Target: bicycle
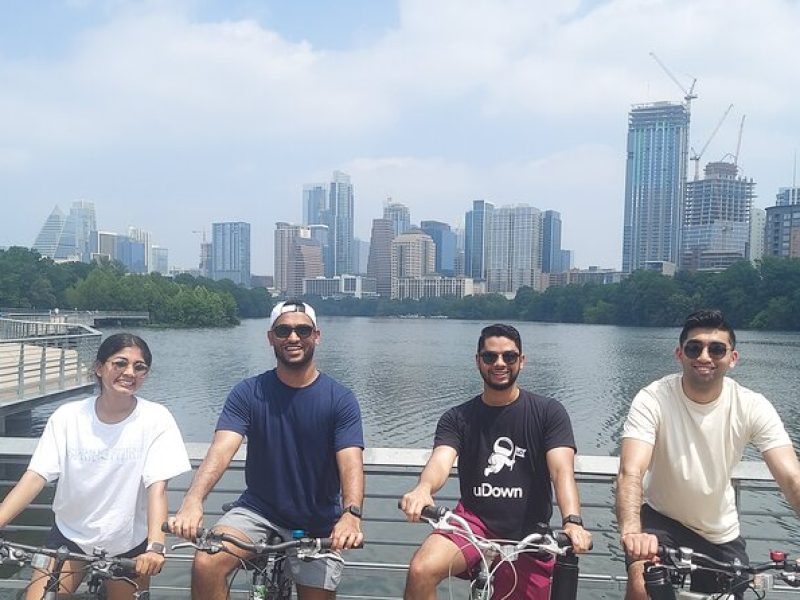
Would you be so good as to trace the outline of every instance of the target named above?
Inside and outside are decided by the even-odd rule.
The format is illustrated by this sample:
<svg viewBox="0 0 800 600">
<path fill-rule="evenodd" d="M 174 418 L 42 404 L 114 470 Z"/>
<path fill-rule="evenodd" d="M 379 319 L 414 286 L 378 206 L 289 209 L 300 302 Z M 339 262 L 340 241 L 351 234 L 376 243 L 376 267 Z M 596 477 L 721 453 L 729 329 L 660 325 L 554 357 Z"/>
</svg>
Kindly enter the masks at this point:
<svg viewBox="0 0 800 600">
<path fill-rule="evenodd" d="M 288 567 L 286 559 L 292 554 L 303 560 L 327 557 L 343 560 L 337 553 L 323 551 L 331 548 L 331 538 L 316 538 L 306 537 L 303 531 L 297 531 L 298 537 L 285 542 L 276 532 L 267 540 L 255 542 L 248 542 L 228 534 L 200 528 L 194 541 L 182 542 L 173 545 L 172 549 L 192 547 L 199 551 L 210 553 L 227 552 L 233 554 L 223 542 L 230 544 L 254 555 L 248 558 L 237 557 L 243 569 L 252 571 L 247 599 L 252 600 L 289 600 L 292 595 L 292 581 L 287 572 Z M 161 529 L 169 533 L 168 524 L 164 523 Z M 236 575 L 235 573 L 229 584 L 228 595 Z"/>
<path fill-rule="evenodd" d="M 0 565 L 15 565 L 21 567 L 30 565 L 33 570 L 42 574 L 47 580 L 41 600 L 88 599 L 105 599 L 105 582 L 111 580 L 124 580 L 134 588 L 133 598 L 144 600 L 149 599 L 149 590 L 138 591 L 138 584 L 133 580 L 136 576 L 136 560 L 126 558 L 108 557 L 103 549 L 97 548 L 93 555 L 73 553 L 63 546 L 57 549 L 53 549 L 22 544 L 0 538 Z M 63 578 L 73 573 L 63 571 L 64 564 L 72 561 L 84 563 L 83 571 L 90 576 L 86 584 L 88 592 L 84 593 L 65 594 L 57 592 Z M 27 587 L 19 593 L 19 598 L 25 598 Z M 52 569 L 48 568 L 50 561 L 46 559 L 53 559 Z"/>
<path fill-rule="evenodd" d="M 751 589 L 758 599 L 764 598 L 773 587 L 775 576 L 767 571 L 778 571 L 777 578 L 792 587 L 800 587 L 800 559 L 790 562 L 783 551 L 770 551 L 770 561 L 745 565 L 736 560 L 730 562 L 720 561 L 686 547 L 674 548 L 666 546 L 659 546 L 658 553 L 659 562 L 645 562 L 645 586 L 649 596 L 653 600 L 733 600 L 735 592 Z M 699 570 L 716 573 L 722 591 L 710 593 L 693 592 L 685 588 L 688 575 Z"/>
<path fill-rule="evenodd" d="M 482 556 L 479 571 L 470 583 L 470 600 L 488 600 L 492 598 L 494 574 L 502 564 L 510 564 L 513 571 L 513 563 L 522 553 L 545 554 L 556 559 L 551 585 L 550 600 L 576 600 L 578 583 L 578 559 L 572 550 L 569 538 L 562 532 L 554 532 L 544 525 L 541 532 L 531 533 L 518 542 L 507 540 L 492 540 L 483 538 L 474 534 L 465 520 L 446 507 L 432 505 L 422 508 L 421 515 L 434 529 L 452 532 L 462 536 L 479 550 Z"/>
</svg>

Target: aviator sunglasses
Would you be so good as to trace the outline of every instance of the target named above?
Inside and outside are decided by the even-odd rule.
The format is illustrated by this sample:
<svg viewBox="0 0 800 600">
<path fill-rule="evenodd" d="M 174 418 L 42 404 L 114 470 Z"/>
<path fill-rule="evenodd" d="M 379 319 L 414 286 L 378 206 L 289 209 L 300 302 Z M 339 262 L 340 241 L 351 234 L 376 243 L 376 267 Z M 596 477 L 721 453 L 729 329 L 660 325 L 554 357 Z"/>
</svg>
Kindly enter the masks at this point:
<svg viewBox="0 0 800 600">
<path fill-rule="evenodd" d="M 489 351 L 482 351 L 479 355 L 484 364 L 488 365 L 492 365 L 497 362 L 498 358 L 502 356 L 504 364 L 513 365 L 518 361 L 520 354 L 514 351 L 506 351 L 501 353 Z"/>
<path fill-rule="evenodd" d="M 272 330 L 274 335 L 279 338 L 284 339 L 289 337 L 294 331 L 300 339 L 304 339 L 308 338 L 312 334 L 314 330 L 313 326 L 305 324 L 294 326 L 283 324 L 275 326 Z"/>
<path fill-rule="evenodd" d="M 683 352 L 686 357 L 690 359 L 697 359 L 702 353 L 704 348 L 707 348 L 708 354 L 710 358 L 717 360 L 724 358 L 728 352 L 728 345 L 722 342 L 711 342 L 706 344 L 697 340 L 691 340 L 686 342 L 683 348 Z"/>
<path fill-rule="evenodd" d="M 113 360 L 107 361 L 115 371 L 125 371 L 130 363 L 125 359 L 117 359 Z M 133 370 L 136 375 L 144 375 L 149 371 L 150 367 L 144 362 L 134 362 L 132 366 Z"/>
</svg>

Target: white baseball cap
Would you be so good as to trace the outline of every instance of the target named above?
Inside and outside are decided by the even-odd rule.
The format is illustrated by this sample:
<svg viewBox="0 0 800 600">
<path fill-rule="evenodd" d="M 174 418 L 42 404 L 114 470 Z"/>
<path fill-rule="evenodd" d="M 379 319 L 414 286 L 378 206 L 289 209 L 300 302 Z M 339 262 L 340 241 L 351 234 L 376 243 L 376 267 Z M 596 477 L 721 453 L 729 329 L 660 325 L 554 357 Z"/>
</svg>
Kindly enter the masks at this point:
<svg viewBox="0 0 800 600">
<path fill-rule="evenodd" d="M 270 321 L 269 328 L 271 329 L 278 318 L 283 314 L 291 312 L 298 312 L 305 313 L 311 320 L 315 328 L 317 327 L 317 322 L 315 310 L 308 304 L 297 300 L 289 300 L 278 303 L 272 310 L 270 316 Z"/>
</svg>

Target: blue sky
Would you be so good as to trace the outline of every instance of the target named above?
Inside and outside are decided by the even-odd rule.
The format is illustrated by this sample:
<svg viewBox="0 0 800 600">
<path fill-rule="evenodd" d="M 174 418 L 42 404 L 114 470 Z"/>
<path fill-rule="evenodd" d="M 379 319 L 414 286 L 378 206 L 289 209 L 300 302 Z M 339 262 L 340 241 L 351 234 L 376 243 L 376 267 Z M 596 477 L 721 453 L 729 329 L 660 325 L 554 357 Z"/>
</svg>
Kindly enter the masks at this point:
<svg viewBox="0 0 800 600">
<path fill-rule="evenodd" d="M 30 245 L 55 204 L 66 210 L 74 199 L 93 200 L 102 229 L 123 232 L 129 225 L 152 231 L 156 242 L 169 248 L 171 265 L 196 267 L 199 237 L 191 231 L 209 228 L 212 221 L 251 221 L 253 272 L 272 273 L 272 231 L 276 221 L 300 221 L 302 183 L 328 180 L 333 169 L 350 173 L 356 189 L 356 235 L 368 239 L 371 219 L 379 217 L 387 196 L 410 206 L 413 220 L 436 219 L 458 224 L 474 199 L 486 199 L 498 205 L 521 203 L 562 212 L 564 246 L 574 250 L 577 266 L 620 267 L 627 114 L 632 103 L 679 99 L 683 95 L 648 55 L 654 50 L 682 82 L 698 79 L 690 142 L 699 150 L 729 103 L 735 107 L 706 152 L 703 163 L 734 151 L 741 116 L 747 114 L 740 160 L 744 175 L 757 181 L 757 206 L 772 205 L 778 187 L 790 185 L 800 123 L 795 101 L 800 93 L 794 47 L 800 24 L 800 4 L 790 0 L 629 0 L 540 2 L 520 0 L 278 2 L 242 1 L 9 0 L 0 4 L 0 196 L 5 209 L 0 223 L 0 245 Z"/>
</svg>

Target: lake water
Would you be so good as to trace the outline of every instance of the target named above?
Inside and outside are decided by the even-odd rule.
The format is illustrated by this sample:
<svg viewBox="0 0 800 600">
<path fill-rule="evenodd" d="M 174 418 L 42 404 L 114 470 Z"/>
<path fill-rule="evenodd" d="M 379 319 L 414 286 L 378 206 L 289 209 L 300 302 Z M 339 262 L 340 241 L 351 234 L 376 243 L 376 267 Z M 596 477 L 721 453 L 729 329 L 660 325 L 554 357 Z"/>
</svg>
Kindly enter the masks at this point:
<svg viewBox="0 0 800 600">
<path fill-rule="evenodd" d="M 482 382 L 473 362 L 482 322 L 440 319 L 406 319 L 343 317 L 321 317 L 322 339 L 315 355 L 320 368 L 355 391 L 361 405 L 367 446 L 429 448 L 438 417 L 448 408 L 481 392 Z M 571 416 L 581 454 L 617 454 L 622 424 L 633 396 L 644 385 L 679 368 L 673 354 L 679 329 L 643 328 L 514 322 L 521 333 L 527 361 L 518 381 L 524 387 L 562 401 Z M 274 367 L 276 358 L 266 341 L 267 320 L 247 320 L 232 329 L 133 329 L 149 343 L 155 360 L 152 371 L 140 395 L 164 403 L 173 412 L 187 441 L 210 441 L 218 414 L 231 387 L 243 378 Z M 745 385 L 765 394 L 775 404 L 796 444 L 800 439 L 800 403 L 796 402 L 800 381 L 800 333 L 741 331 L 738 336 L 739 362 L 729 374 Z M 46 407 L 34 413 L 34 431 L 40 430 L 52 407 Z"/>
</svg>

